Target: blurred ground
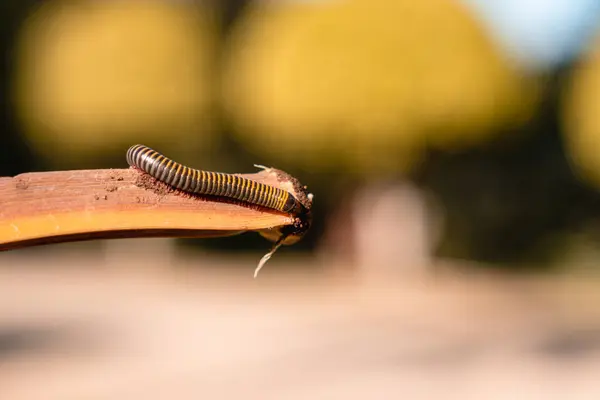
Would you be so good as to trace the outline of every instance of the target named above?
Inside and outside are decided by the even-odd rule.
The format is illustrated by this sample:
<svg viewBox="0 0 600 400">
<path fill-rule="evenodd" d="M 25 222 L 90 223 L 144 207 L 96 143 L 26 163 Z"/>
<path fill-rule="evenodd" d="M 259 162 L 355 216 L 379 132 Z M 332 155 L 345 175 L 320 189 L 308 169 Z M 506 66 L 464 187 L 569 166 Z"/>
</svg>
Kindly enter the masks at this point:
<svg viewBox="0 0 600 400">
<path fill-rule="evenodd" d="M 598 303 L 598 282 L 593 278 L 508 277 L 459 272 L 461 265 L 438 265 L 434 273 L 399 279 L 362 280 L 344 273 L 344 267 L 319 268 L 319 259 L 295 257 L 293 266 L 284 252 L 273 258 L 257 281 L 251 279 L 256 257 L 219 257 L 170 252 L 149 242 L 124 252 L 124 241 L 107 253 L 79 246 L 42 248 L 0 254 L 0 391 L 2 399 L 196 399 L 200 398 L 313 399 L 403 398 L 418 399 L 499 399 L 514 394 L 530 399 L 593 399 L 600 394 L 597 379 L 600 373 L 600 311 L 593 305 Z"/>
</svg>

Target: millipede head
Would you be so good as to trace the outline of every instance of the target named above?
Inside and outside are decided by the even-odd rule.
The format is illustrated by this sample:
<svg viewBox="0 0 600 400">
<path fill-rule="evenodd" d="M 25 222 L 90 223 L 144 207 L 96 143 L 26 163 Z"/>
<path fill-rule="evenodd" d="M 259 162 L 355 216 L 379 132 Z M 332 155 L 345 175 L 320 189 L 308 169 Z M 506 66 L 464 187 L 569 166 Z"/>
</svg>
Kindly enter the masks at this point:
<svg viewBox="0 0 600 400">
<path fill-rule="evenodd" d="M 308 231 L 312 223 L 312 207 L 314 195 L 308 192 L 307 186 L 303 185 L 295 178 L 283 171 L 271 168 L 263 168 L 269 172 L 275 174 L 279 183 L 281 189 L 287 190 L 291 195 L 286 204 L 285 209 L 294 219 L 293 223 L 288 225 L 257 231 L 260 235 L 274 243 L 272 248 L 260 261 L 255 271 L 255 278 L 260 270 L 264 265 L 281 245 L 291 245 L 296 243 L 302 239 Z"/>
<path fill-rule="evenodd" d="M 255 270 L 254 277 L 255 279 L 259 272 L 281 245 L 291 245 L 296 243 L 302 239 L 309 229 L 312 221 L 312 215 L 309 209 L 305 214 L 301 214 L 296 216 L 293 224 L 258 231 L 262 236 L 269 240 L 275 242 L 272 248 L 268 253 L 263 256 Z"/>
<path fill-rule="evenodd" d="M 283 237 L 282 244 L 287 245 L 293 244 L 297 242 L 304 236 L 311 226 L 312 218 L 311 210 L 313 202 L 314 195 L 308 192 L 307 186 L 301 184 L 298 179 L 283 171 L 277 169 L 264 167 L 269 172 L 276 176 L 280 188 L 288 191 L 291 195 L 284 208 L 294 219 L 294 223 L 282 227 L 259 231 L 262 236 L 274 242 L 278 241 Z"/>
<path fill-rule="evenodd" d="M 281 241 L 283 245 L 291 245 L 296 243 L 303 238 L 310 228 L 312 221 L 312 213 L 308 209 L 307 212 L 296 215 L 292 224 L 257 231 L 260 235 L 273 242 Z"/>
</svg>

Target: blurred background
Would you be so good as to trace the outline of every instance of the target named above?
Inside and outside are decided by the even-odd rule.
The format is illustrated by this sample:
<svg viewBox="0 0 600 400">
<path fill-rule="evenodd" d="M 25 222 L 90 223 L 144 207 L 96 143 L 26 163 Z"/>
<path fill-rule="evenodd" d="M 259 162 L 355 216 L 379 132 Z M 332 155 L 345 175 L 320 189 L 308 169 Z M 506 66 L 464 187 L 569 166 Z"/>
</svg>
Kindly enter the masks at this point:
<svg viewBox="0 0 600 400">
<path fill-rule="evenodd" d="M 229 172 L 254 172 L 253 164 L 273 165 L 299 178 L 315 195 L 315 224 L 302 242 L 277 253 L 254 282 L 252 269 L 271 245 L 256 234 L 209 240 L 116 240 L 47 246 L 0 254 L 0 391 L 6 399 L 221 398 L 387 398 L 494 399 L 517 393 L 522 398 L 598 399 L 600 366 L 600 5 L 597 0 L 315 0 L 128 1 L 2 0 L 0 14 L 0 177 L 35 171 L 126 167 L 125 153 L 130 144 L 144 143 L 192 167 Z"/>
</svg>

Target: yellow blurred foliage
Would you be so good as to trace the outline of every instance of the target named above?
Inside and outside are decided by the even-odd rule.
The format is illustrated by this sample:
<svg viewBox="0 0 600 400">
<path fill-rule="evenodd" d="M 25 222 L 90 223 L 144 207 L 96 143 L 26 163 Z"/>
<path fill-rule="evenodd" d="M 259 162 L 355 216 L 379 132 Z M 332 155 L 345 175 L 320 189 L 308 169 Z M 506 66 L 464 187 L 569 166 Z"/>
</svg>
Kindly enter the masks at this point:
<svg viewBox="0 0 600 400">
<path fill-rule="evenodd" d="M 584 180 L 596 186 L 600 186 L 600 31 L 592 48 L 592 49 L 579 66 L 576 67 L 571 80 L 565 93 L 564 107 L 563 112 L 564 116 L 565 140 L 571 163 L 576 173 Z"/>
<path fill-rule="evenodd" d="M 227 109 L 239 125 L 240 140 L 254 150 L 316 170 L 344 168 L 349 171 L 381 171 L 402 169 L 418 158 L 424 144 L 445 147 L 470 145 L 488 139 L 498 125 L 519 124 L 530 115 L 537 95 L 502 56 L 474 18 L 455 2 L 444 0 L 350 0 L 344 1 L 263 3 L 254 6 L 237 29 L 233 39 L 223 85 L 223 96 Z"/>
<path fill-rule="evenodd" d="M 164 142 L 166 147 L 176 147 L 185 150 L 195 146 L 206 146 L 211 140 L 209 112 L 214 95 L 210 77 L 213 72 L 215 30 L 206 14 L 192 5 L 173 2 L 103 1 L 86 2 L 51 1 L 39 8 L 25 24 L 18 50 L 18 67 L 16 73 L 15 97 L 19 114 L 29 140 L 37 151 L 52 163 L 52 156 L 78 163 L 90 155 L 113 149 L 126 150 L 122 145 L 140 141 L 147 143 Z"/>
</svg>

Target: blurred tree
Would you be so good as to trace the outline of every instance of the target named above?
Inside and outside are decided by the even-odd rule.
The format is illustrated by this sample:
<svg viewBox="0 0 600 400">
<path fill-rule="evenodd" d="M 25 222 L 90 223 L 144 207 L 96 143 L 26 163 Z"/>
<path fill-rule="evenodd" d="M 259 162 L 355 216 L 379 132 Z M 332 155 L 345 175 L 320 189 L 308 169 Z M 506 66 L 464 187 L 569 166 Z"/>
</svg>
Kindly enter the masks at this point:
<svg viewBox="0 0 600 400">
<path fill-rule="evenodd" d="M 483 29 L 467 10 L 454 2 L 427 0 L 423 2 L 379 0 L 351 0 L 342 2 L 251 2 L 234 26 L 225 55 L 223 74 L 223 99 L 231 129 L 243 149 L 252 153 L 263 163 L 271 163 L 297 174 L 317 193 L 315 225 L 311 238 L 317 237 L 331 208 L 340 206 L 340 199 L 363 180 L 394 179 L 417 165 L 426 147 L 459 148 L 473 146 L 501 134 L 522 132 L 500 128 L 518 126 L 530 116 L 537 97 L 535 82 L 522 77 L 494 46 Z"/>
<path fill-rule="evenodd" d="M 192 3 L 154 2 L 86 2 L 54 1 L 44 4 L 30 19 L 24 27 L 19 45 L 19 59 L 16 93 L 19 115 L 30 141 L 54 168 L 80 167 L 84 161 L 87 167 L 104 165 L 111 166 L 124 164 L 123 154 L 129 144 L 140 141 L 154 146 L 156 142 L 164 152 L 177 151 L 179 160 L 194 154 L 210 160 L 213 136 L 210 111 L 214 97 L 211 77 L 214 73 L 215 26 L 207 10 Z M 118 156 L 119 164 L 115 164 L 110 154 Z"/>
<path fill-rule="evenodd" d="M 237 136 L 245 146 L 278 162 L 323 172 L 342 169 L 347 173 L 366 175 L 374 172 L 395 174 L 411 166 L 425 144 L 443 147 L 461 147 L 482 142 L 494 136 L 498 125 L 518 126 L 529 116 L 536 96 L 529 80 L 522 79 L 497 50 L 480 25 L 457 3 L 438 0 L 420 1 L 351 0 L 342 2 L 313 2 L 255 3 L 239 24 L 232 38 L 229 58 L 224 80 L 224 97 L 227 108 L 238 127 Z"/>
</svg>

